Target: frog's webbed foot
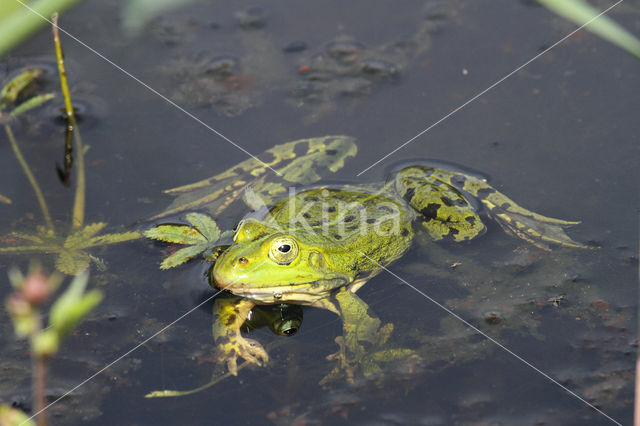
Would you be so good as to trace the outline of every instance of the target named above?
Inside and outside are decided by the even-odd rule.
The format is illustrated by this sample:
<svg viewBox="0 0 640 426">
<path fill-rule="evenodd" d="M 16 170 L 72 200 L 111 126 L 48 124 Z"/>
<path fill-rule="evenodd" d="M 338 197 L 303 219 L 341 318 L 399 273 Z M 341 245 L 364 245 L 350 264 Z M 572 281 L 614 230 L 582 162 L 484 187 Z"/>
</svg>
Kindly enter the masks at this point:
<svg viewBox="0 0 640 426">
<path fill-rule="evenodd" d="M 338 352 L 329 355 L 325 358 L 330 361 L 337 361 L 338 363 L 329 374 L 324 377 L 319 383 L 320 385 L 324 385 L 341 378 L 346 377 L 347 382 L 354 383 L 355 371 L 355 367 L 354 362 L 347 359 L 347 351 L 344 338 L 341 335 L 335 338 L 336 345 L 337 343 L 339 347 Z"/>
<path fill-rule="evenodd" d="M 248 363 L 261 366 L 267 363 L 269 358 L 267 353 L 264 349 L 261 344 L 254 340 L 243 337 L 240 330 L 241 326 L 246 319 L 249 312 L 255 305 L 252 301 L 236 297 L 225 298 L 217 299 L 214 304 L 214 313 L 216 317 L 213 326 L 213 331 L 214 339 L 217 345 L 216 354 L 216 359 L 220 365 L 226 364 L 229 371 L 232 375 L 237 375 L 237 361 L 238 357 L 244 358 Z"/>
<path fill-rule="evenodd" d="M 216 353 L 216 360 L 221 364 L 226 363 L 228 369 L 231 374 L 237 375 L 237 360 L 239 356 L 249 363 L 259 366 L 263 366 L 268 362 L 269 358 L 267 353 L 260 343 L 252 339 L 242 337 L 240 334 L 226 342 L 219 342 Z"/>
<path fill-rule="evenodd" d="M 327 360 L 337 362 L 332 371 L 323 378 L 318 384 L 325 385 L 329 383 L 343 378 L 350 384 L 354 384 L 357 378 L 361 377 L 367 379 L 374 377 L 380 377 L 384 372 L 380 365 L 386 363 L 387 364 L 400 361 L 404 364 L 409 366 L 406 370 L 411 372 L 414 368 L 413 365 L 422 361 L 422 359 L 414 350 L 403 348 L 381 348 L 390 335 L 393 328 L 393 324 L 388 324 L 381 329 L 381 340 L 377 346 L 377 350 L 365 353 L 363 357 L 359 359 L 350 354 L 351 352 L 346 343 L 344 337 L 340 336 L 336 337 L 335 342 L 339 345 L 339 350 L 335 353 L 327 356 Z"/>
<path fill-rule="evenodd" d="M 347 335 L 347 339 L 342 336 L 335 337 L 335 341 L 339 348 L 337 352 L 326 357 L 327 360 L 337 362 L 331 372 L 320 381 L 320 386 L 344 377 L 348 383 L 353 384 L 360 369 L 365 377 L 380 371 L 379 366 L 371 364 L 371 360 L 368 360 L 367 351 L 363 345 L 353 339 L 353 335 Z M 389 338 L 393 330 L 393 324 L 389 323 L 384 326 L 379 328 L 376 334 L 374 345 L 378 348 L 385 344 Z"/>
</svg>

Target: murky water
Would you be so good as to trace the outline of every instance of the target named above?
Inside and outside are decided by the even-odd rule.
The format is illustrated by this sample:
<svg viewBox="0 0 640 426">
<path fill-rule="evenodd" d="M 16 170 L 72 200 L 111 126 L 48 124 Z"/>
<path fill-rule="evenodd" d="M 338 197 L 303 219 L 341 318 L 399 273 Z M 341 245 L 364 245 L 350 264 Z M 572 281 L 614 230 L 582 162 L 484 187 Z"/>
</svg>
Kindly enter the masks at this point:
<svg viewBox="0 0 640 426">
<path fill-rule="evenodd" d="M 359 154 L 330 179 L 363 182 L 381 181 L 393 165 L 418 158 L 444 161 L 487 174 L 493 185 L 525 207 L 549 216 L 583 221 L 569 232 L 576 239 L 601 246 L 595 250 L 564 249 L 546 253 L 506 235 L 492 222 L 486 235 L 465 245 L 421 243 L 391 268 L 393 272 L 523 358 L 519 360 L 389 274 L 379 274 L 360 291 L 382 321 L 395 323 L 394 342 L 419 350 L 425 361 L 419 372 L 391 372 L 383 383 L 315 385 L 332 367 L 323 357 L 333 352 L 342 327 L 331 313 L 305 308 L 302 330 L 291 338 L 278 337 L 263 329 L 251 335 L 266 346 L 276 344 L 268 368 L 244 369 L 238 375 L 194 396 L 144 400 L 145 393 L 161 389 L 191 389 L 207 382 L 214 371 L 211 304 L 204 305 L 81 387 L 50 410 L 52 424 L 207 424 L 211 423 L 486 424 L 608 424 L 612 422 L 533 369 L 532 365 L 621 423 L 631 422 L 633 370 L 636 350 L 638 203 L 638 61 L 583 30 L 357 178 L 357 174 L 576 28 L 529 2 L 498 1 L 472 2 L 271 2 L 253 10 L 248 2 L 194 4 L 157 17 L 135 37 L 121 36 L 117 2 L 86 2 L 62 17 L 62 27 L 256 156 L 276 144 L 305 137 L 344 133 L 358 138 Z M 172 201 L 160 191 L 206 178 L 248 158 L 246 154 L 72 40 L 63 38 L 73 96 L 87 105 L 81 128 L 87 146 L 87 222 L 108 221 L 111 229 L 138 228 Z M 195 263 L 163 273 L 157 268 L 167 246 L 138 240 L 95 252 L 108 265 L 104 273 L 93 269 L 91 282 L 105 291 L 105 300 L 69 340 L 51 364 L 50 397 L 63 394 L 212 294 L 204 277 L 207 265 Z M 43 187 L 56 224 L 69 223 L 73 192 L 59 184 L 54 165 L 61 163 L 64 128 L 53 119 L 55 108 L 44 108 L 14 127 L 28 160 Z M 0 234 L 33 229 L 41 222 L 38 205 L 4 135 L 0 137 L 0 193 L 13 199 L 13 205 L 1 205 Z M 15 342 L 5 311 L 0 313 L 0 400 L 29 408 L 29 370 L 24 342 Z M 43 32 L 2 60 L 2 78 L 23 65 L 54 63 L 49 31 Z M 629 0 L 614 10 L 613 17 L 632 30 L 639 25 L 640 5 Z M 9 293 L 6 271 L 12 264 L 26 268 L 28 257 L 0 257 L 0 297 Z M 237 207 L 215 219 L 228 229 L 246 212 Z M 358 73 L 343 65 L 356 50 L 368 63 Z M 55 73 L 45 78 L 45 88 L 57 90 Z M 47 268 L 53 268 L 52 258 L 43 258 Z"/>
</svg>

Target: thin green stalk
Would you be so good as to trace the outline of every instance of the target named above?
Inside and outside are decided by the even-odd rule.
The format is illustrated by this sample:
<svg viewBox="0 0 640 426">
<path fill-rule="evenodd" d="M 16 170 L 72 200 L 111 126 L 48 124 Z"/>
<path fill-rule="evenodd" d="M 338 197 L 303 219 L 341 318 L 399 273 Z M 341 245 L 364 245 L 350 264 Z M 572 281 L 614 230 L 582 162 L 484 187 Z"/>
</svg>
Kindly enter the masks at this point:
<svg viewBox="0 0 640 426">
<path fill-rule="evenodd" d="M 74 118 L 74 111 L 68 86 L 66 71 L 64 64 L 64 57 L 58 31 L 58 13 L 53 13 L 51 17 L 53 36 L 60 82 L 61 86 L 61 90 L 64 98 L 65 110 L 68 122 Z"/>
<path fill-rule="evenodd" d="M 58 14 L 54 13 L 51 19 L 53 24 L 52 28 L 61 88 L 64 100 L 67 119 L 68 131 L 73 132 L 77 155 L 77 179 L 73 210 L 72 225 L 72 230 L 78 229 L 82 227 L 84 221 L 86 185 L 84 161 L 84 151 L 79 129 L 76 124 L 74 112 L 67 80 L 63 54 L 58 32 Z"/>
<path fill-rule="evenodd" d="M 14 135 L 9 125 L 5 123 L 5 131 L 8 137 L 16 157 L 34 190 L 42 211 L 48 228 L 52 231 L 54 229 L 52 220 L 47 205 L 40 187 L 33 174 L 29 166 L 22 155 Z"/>
<path fill-rule="evenodd" d="M 74 126 L 74 138 L 77 152 L 76 156 L 77 166 L 77 179 L 73 210 L 72 229 L 78 229 L 82 227 L 84 221 L 85 203 L 86 179 L 85 181 L 84 149 L 79 130 L 78 128 Z"/>
<path fill-rule="evenodd" d="M 16 0 L 1 0 L 0 3 L 6 3 L 15 2 L 20 5 L 20 8 L 0 21 L 0 56 L 5 54 L 48 22 L 42 17 L 47 17 L 56 11 L 63 11 L 80 0 L 39 0 L 35 2 L 28 2 L 32 11 L 23 6 Z M 25 4 L 27 0 L 19 0 Z"/>
<path fill-rule="evenodd" d="M 1 203 L 10 204 L 12 203 L 11 199 L 10 199 L 7 197 L 0 194 L 0 201 Z"/>
<path fill-rule="evenodd" d="M 226 373 L 216 376 L 215 373 L 210 382 L 196 388 L 184 391 L 176 390 L 167 390 L 153 391 L 145 395 L 145 398 L 181 397 L 197 393 L 209 388 L 226 379 L 233 376 L 228 370 Z M 279 347 L 286 343 L 285 339 L 279 339 L 266 346 L 268 351 L 270 351 Z M 237 371 L 240 371 L 251 364 L 247 361 L 245 361 L 237 367 Z"/>
<path fill-rule="evenodd" d="M 640 59 L 640 40 L 632 34 L 619 25 L 612 19 L 603 14 L 584 28 L 592 32 L 625 50 Z M 601 12 L 583 0 L 537 0 L 543 5 L 557 14 L 579 25 L 583 25 Z"/>
</svg>

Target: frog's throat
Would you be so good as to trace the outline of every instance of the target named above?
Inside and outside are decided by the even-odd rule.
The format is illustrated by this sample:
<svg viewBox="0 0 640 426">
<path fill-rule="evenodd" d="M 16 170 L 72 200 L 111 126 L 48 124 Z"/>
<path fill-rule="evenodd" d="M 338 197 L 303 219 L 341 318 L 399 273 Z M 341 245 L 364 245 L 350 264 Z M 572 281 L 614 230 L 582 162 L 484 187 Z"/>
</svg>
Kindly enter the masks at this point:
<svg viewBox="0 0 640 426">
<path fill-rule="evenodd" d="M 226 286 L 219 284 L 220 287 L 234 294 L 254 301 L 258 303 L 270 304 L 275 303 L 290 303 L 307 305 L 315 303 L 319 300 L 328 298 L 333 290 L 347 285 L 349 281 L 346 277 L 335 277 L 307 283 L 301 283 L 289 285 L 276 285 L 272 286 L 256 287 L 240 283 L 233 283 L 232 285 Z"/>
</svg>

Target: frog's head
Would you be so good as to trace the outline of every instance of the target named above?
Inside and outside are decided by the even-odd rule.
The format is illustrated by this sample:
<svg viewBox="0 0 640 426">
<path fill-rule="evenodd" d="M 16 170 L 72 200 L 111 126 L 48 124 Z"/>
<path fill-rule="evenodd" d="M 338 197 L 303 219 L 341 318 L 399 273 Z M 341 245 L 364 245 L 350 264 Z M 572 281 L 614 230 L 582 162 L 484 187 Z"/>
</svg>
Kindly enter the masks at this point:
<svg viewBox="0 0 640 426">
<path fill-rule="evenodd" d="M 345 285 L 350 280 L 348 276 L 333 271 L 323 252 L 322 244 L 316 243 L 314 238 L 303 230 L 290 233 L 283 233 L 254 219 L 245 219 L 239 225 L 234 237 L 234 242 L 217 260 L 213 270 L 213 276 L 217 286 L 238 295 L 263 303 L 286 302 L 308 304 L 326 297 L 332 289 Z"/>
</svg>

